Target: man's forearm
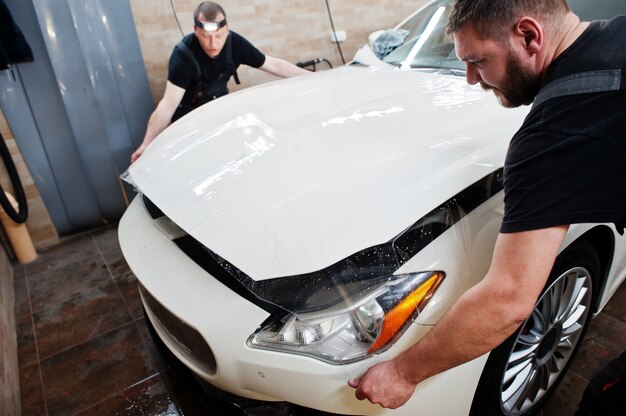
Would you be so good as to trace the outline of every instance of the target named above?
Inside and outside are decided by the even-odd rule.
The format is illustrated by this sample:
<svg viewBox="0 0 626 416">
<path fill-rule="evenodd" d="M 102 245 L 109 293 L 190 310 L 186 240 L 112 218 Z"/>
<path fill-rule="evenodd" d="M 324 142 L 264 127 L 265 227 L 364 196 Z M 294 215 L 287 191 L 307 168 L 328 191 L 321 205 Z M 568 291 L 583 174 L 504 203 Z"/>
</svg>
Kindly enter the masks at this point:
<svg viewBox="0 0 626 416">
<path fill-rule="evenodd" d="M 131 163 L 141 156 L 143 152 L 148 146 L 170 123 L 173 116 L 185 93 L 185 89 L 177 86 L 167 80 L 164 96 L 160 101 L 149 119 L 144 138 L 140 146 L 131 156 Z"/>
<path fill-rule="evenodd" d="M 168 114 L 164 114 L 164 111 L 160 110 L 157 105 L 157 108 L 150 117 L 143 140 L 139 147 L 135 150 L 131 156 L 131 163 L 134 163 L 143 153 L 150 144 L 170 123 L 171 116 L 168 117 Z"/>
<path fill-rule="evenodd" d="M 394 359 L 394 363 L 401 375 L 416 384 L 429 377 L 479 357 L 495 348 L 516 330 L 523 321 L 529 309 L 529 305 L 521 305 L 515 301 L 507 302 L 502 295 L 492 294 L 489 285 L 482 281 L 464 294 L 447 313 L 432 331 L 420 341 Z"/>
<path fill-rule="evenodd" d="M 153 113 L 150 118 L 147 126 L 146 133 L 142 142 L 142 147 L 147 147 L 170 123 L 170 118 L 166 117 L 168 116 L 161 113 L 164 113 L 157 108 Z"/>
<path fill-rule="evenodd" d="M 266 61 L 263 66 L 260 67 L 260 69 L 277 76 L 284 77 L 291 77 L 309 74 L 312 73 L 289 62 L 282 59 L 269 56 L 266 55 Z"/>
</svg>

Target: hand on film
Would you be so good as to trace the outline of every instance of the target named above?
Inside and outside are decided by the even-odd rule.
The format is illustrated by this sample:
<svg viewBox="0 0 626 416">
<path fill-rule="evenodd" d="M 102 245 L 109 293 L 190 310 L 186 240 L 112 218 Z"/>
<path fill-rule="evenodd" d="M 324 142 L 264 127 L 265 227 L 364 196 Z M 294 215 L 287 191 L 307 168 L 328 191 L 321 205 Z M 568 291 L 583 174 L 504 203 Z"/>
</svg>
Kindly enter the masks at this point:
<svg viewBox="0 0 626 416">
<path fill-rule="evenodd" d="M 355 395 L 358 400 L 368 399 L 371 403 L 380 405 L 381 407 L 394 409 L 400 407 L 409 400 L 413 393 L 416 385 L 406 380 L 395 366 L 394 361 L 386 361 L 373 366 L 360 377 L 351 380 L 347 383 L 352 387 L 356 389 Z"/>
<path fill-rule="evenodd" d="M 143 145 L 142 145 L 132 153 L 131 158 L 131 164 L 135 162 L 142 154 L 145 148 Z"/>
</svg>

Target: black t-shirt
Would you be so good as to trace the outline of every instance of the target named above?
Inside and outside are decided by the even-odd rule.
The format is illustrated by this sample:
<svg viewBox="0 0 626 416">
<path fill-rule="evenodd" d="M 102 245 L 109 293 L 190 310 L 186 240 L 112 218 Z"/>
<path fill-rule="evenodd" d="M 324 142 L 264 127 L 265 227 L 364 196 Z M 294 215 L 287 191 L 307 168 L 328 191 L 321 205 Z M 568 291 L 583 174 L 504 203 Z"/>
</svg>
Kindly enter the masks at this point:
<svg viewBox="0 0 626 416">
<path fill-rule="evenodd" d="M 584 33 L 550 65 L 544 83 L 544 87 L 552 81 L 570 74 L 591 71 L 613 72 L 618 86 L 616 90 L 567 95 L 549 99 L 533 107 L 519 130 L 512 139 L 507 154 L 504 173 L 505 211 L 501 232 L 516 232 L 577 223 L 615 223 L 619 230 L 626 222 L 626 16 L 620 16 L 608 21 L 593 21 Z"/>
<path fill-rule="evenodd" d="M 193 33 L 183 37 L 182 42 L 188 47 L 195 57 L 201 68 L 202 72 L 202 78 L 209 83 L 215 80 L 221 74 L 226 70 L 226 48 L 223 48 L 219 55 L 215 58 L 209 57 L 202 49 L 198 40 Z M 170 58 L 168 72 L 168 80 L 175 85 L 189 91 L 196 82 L 197 77 L 196 66 L 184 52 L 178 48 L 174 48 Z M 261 67 L 265 61 L 265 55 L 244 38 L 231 30 L 229 34 L 231 45 L 231 53 L 232 59 L 235 69 L 243 64 L 256 68 Z"/>
</svg>

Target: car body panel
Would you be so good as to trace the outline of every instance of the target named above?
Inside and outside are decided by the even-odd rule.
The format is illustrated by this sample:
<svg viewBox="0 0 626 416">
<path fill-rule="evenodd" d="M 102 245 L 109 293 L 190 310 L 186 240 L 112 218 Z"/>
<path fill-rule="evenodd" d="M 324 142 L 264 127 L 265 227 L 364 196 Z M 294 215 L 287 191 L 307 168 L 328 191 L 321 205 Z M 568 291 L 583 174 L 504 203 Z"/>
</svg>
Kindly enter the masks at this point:
<svg viewBox="0 0 626 416">
<path fill-rule="evenodd" d="M 170 218 L 176 218 L 177 225 L 255 280 L 306 273 L 324 268 L 364 248 L 389 241 L 432 209 L 464 188 L 500 167 L 508 140 L 522 120 L 525 110 L 507 110 L 500 108 L 493 95 L 467 85 L 462 77 L 443 74 L 374 69 L 356 65 L 240 91 L 204 106 L 168 128 L 129 170 L 136 185 Z M 491 118 L 487 125 L 482 120 L 487 112 Z"/>
<path fill-rule="evenodd" d="M 426 414 L 459 415 L 470 405 L 486 355 L 421 383 L 409 403 L 401 409 L 391 411 L 354 399 L 354 390 L 347 386 L 347 380 L 359 375 L 373 364 L 390 358 L 432 329 L 433 317 L 425 318 L 426 322 L 416 322 L 391 350 L 363 361 L 345 365 L 333 365 L 305 356 L 248 348 L 245 340 L 269 314 L 265 311 L 247 301 L 209 275 L 181 251 L 175 249 L 174 244 L 153 225 L 139 198 L 135 198 L 121 221 L 118 231 L 122 250 L 132 270 L 140 279 L 142 286 L 164 306 L 203 335 L 215 356 L 218 369 L 212 374 L 196 365 L 177 349 L 165 331 L 147 308 L 148 315 L 160 337 L 178 358 L 201 378 L 230 393 L 253 399 L 273 401 L 284 400 L 317 409 L 349 415 L 415 415 L 415 409 L 420 407 Z M 438 292 L 439 297 L 431 302 L 433 314 L 440 317 L 442 303 L 447 304 L 471 285 L 470 279 L 452 278 Z M 458 236 L 451 230 L 424 254 L 442 251 L 458 242 Z M 162 252 L 170 252 L 171 256 L 163 257 Z M 454 397 L 448 396 L 452 388 Z M 424 261 L 431 261 L 424 255 Z"/>
</svg>

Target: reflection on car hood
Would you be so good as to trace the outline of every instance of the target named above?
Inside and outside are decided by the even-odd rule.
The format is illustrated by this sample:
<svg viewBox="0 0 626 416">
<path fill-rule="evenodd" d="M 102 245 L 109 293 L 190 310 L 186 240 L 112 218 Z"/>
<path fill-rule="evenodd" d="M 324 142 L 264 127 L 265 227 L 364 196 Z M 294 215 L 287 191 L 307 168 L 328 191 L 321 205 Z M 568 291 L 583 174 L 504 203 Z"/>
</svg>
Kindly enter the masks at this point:
<svg viewBox="0 0 626 416">
<path fill-rule="evenodd" d="M 508 143 L 528 109 L 503 110 L 492 94 L 467 85 L 461 76 L 368 68 L 355 65 L 253 87 L 221 98 L 189 114 L 164 131 L 129 171 L 137 187 L 169 217 L 197 240 L 256 280 L 312 272 L 328 266 L 364 248 L 389 241 L 435 207 L 502 165 Z"/>
</svg>

